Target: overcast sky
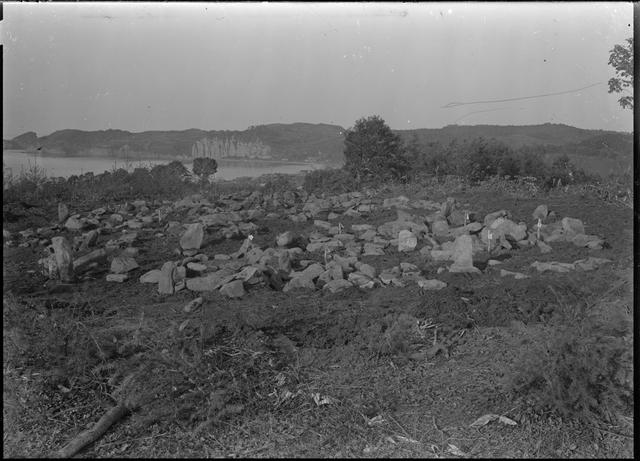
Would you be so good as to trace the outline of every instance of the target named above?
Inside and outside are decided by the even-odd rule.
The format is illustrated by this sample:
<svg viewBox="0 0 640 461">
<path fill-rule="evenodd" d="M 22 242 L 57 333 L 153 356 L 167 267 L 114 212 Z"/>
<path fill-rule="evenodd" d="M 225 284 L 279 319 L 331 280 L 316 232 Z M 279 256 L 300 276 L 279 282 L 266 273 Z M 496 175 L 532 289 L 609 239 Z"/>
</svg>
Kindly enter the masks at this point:
<svg viewBox="0 0 640 461">
<path fill-rule="evenodd" d="M 632 131 L 632 111 L 619 108 L 617 95 L 607 93 L 607 82 L 615 73 L 607 63 L 610 49 L 633 35 L 632 3 L 421 3 L 249 4 L 193 3 L 88 3 L 84 4 L 4 3 L 2 27 L 3 59 L 3 138 L 8 139 L 27 131 L 36 131 L 40 137 L 65 128 L 92 130 L 115 128 L 132 131 L 197 129 L 244 129 L 251 125 L 298 122 L 327 123 L 350 127 L 359 117 L 378 114 L 394 129 L 436 128 L 455 123 L 512 125 L 562 123 L 584 128 Z M 445 106 L 452 102 L 469 102 L 519 98 L 561 92 L 565 94 L 503 102 Z"/>
</svg>

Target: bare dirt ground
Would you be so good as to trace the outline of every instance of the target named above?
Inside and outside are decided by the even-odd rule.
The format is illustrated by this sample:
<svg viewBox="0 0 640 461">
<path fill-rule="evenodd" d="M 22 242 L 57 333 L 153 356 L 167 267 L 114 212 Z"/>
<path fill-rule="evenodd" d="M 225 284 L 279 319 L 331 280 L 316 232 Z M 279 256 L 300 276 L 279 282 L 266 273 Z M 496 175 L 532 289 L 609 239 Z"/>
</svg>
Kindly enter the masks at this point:
<svg viewBox="0 0 640 461">
<path fill-rule="evenodd" d="M 525 402 L 505 393 L 503 383 L 524 349 L 544 340 L 561 305 L 611 303 L 631 309 L 632 210 L 575 194 L 518 199 L 473 191 L 450 194 L 483 215 L 503 208 L 510 211 L 514 221 L 530 222 L 533 210 L 543 202 L 559 215 L 582 219 L 589 233 L 605 237 L 608 247 L 593 251 L 567 243 L 553 243 L 553 252 L 543 255 L 536 246 L 504 252 L 501 265 L 477 275 L 436 272 L 449 263 L 425 261 L 418 251 L 402 254 L 388 247 L 385 255 L 360 258 L 380 271 L 406 261 L 417 265 L 426 278 L 437 278 L 449 284 L 444 290 L 423 292 L 416 286 L 349 289 L 332 295 L 325 290 L 281 292 L 262 286 L 250 287 L 242 299 L 228 299 L 216 291 L 203 293 L 204 305 L 194 312 L 183 312 L 184 306 L 199 294 L 184 290 L 169 296 L 158 295 L 156 284 L 140 284 L 137 276 L 174 258 L 179 237 L 154 238 L 154 232 L 140 233 L 137 275 L 122 283 L 106 283 L 107 268 L 94 271 L 92 279 L 69 285 L 52 283 L 34 270 L 42 248 L 4 247 L 3 252 L 4 332 L 4 457 L 46 457 L 100 418 L 115 403 L 109 395 L 130 371 L 136 373 L 135 389 L 143 396 L 138 408 L 77 456 L 82 457 L 283 457 L 566 457 L 571 458 L 632 457 L 633 429 L 622 425 L 601 427 L 596 436 L 587 425 L 554 414 L 529 411 Z M 535 261 L 573 261 L 592 255 L 614 261 L 590 272 L 536 273 L 529 265 Z M 254 243 L 273 247 L 276 235 L 285 230 L 308 235 L 314 224 L 261 219 Z M 209 255 L 235 252 L 243 241 L 206 239 L 201 251 Z M 381 224 L 396 217 L 393 210 L 376 210 L 368 218 L 340 218 L 346 228 L 355 223 Z M 505 415 L 517 423 L 513 426 L 494 422 L 478 428 L 469 425 L 487 413 Z M 500 277 L 500 269 L 527 273 L 531 278 Z M 38 225 L 50 223 L 54 216 L 50 213 Z M 14 230 L 39 221 L 13 224 Z M 304 255 L 310 259 L 322 260 L 322 255 Z M 428 196 L 442 202 L 447 196 Z"/>
</svg>

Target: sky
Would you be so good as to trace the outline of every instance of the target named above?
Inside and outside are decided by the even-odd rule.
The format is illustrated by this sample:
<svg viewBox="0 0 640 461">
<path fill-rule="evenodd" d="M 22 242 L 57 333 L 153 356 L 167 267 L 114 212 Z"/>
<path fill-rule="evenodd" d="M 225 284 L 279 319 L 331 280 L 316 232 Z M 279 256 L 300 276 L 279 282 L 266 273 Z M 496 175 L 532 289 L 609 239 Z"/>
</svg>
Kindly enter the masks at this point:
<svg viewBox="0 0 640 461">
<path fill-rule="evenodd" d="M 632 3 L 438 3 L 112 3 L 4 3 L 0 37 L 3 45 L 3 139 L 9 139 L 30 130 L 42 137 L 60 129 L 100 130 L 113 128 L 131 131 L 199 129 L 210 130 L 243 130 L 252 125 L 301 122 L 334 124 L 350 128 L 361 116 L 380 115 L 392 129 L 437 128 L 451 124 L 470 125 L 482 124 L 515 125 L 562 123 L 582 128 L 633 131 L 632 111 L 618 106 L 619 95 L 608 93 L 607 81 L 615 74 L 608 62 L 610 49 L 633 35 L 633 8 Z"/>
</svg>

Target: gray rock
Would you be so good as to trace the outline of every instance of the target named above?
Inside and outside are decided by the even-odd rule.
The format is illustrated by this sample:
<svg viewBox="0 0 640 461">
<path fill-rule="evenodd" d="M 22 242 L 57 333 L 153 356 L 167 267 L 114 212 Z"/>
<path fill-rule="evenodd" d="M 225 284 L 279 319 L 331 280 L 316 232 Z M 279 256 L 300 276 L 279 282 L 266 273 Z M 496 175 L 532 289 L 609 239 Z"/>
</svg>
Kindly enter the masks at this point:
<svg viewBox="0 0 640 461">
<path fill-rule="evenodd" d="M 573 263 L 576 269 L 584 271 L 588 271 L 593 270 L 604 264 L 612 263 L 612 261 L 608 259 L 592 257 L 589 258 L 578 260 Z"/>
<path fill-rule="evenodd" d="M 453 255 L 453 251 L 451 250 L 431 250 L 430 253 L 431 259 L 434 261 L 447 261 L 452 259 Z"/>
<path fill-rule="evenodd" d="M 195 223 L 186 225 L 187 229 L 180 239 L 180 244 L 181 248 L 185 250 L 192 249 L 199 249 L 202 244 L 204 236 L 204 229 L 202 223 Z"/>
<path fill-rule="evenodd" d="M 352 284 L 360 288 L 365 288 L 367 289 L 374 288 L 375 282 L 371 278 L 364 274 L 360 272 L 354 272 L 349 274 L 348 279 Z"/>
<path fill-rule="evenodd" d="M 287 232 L 282 233 L 277 236 L 276 241 L 277 246 L 282 247 L 287 247 L 293 242 L 294 238 L 293 232 L 289 231 L 285 231 Z"/>
<path fill-rule="evenodd" d="M 312 280 L 308 277 L 303 276 L 299 276 L 291 279 L 283 288 L 283 292 L 287 292 L 296 289 L 310 289 L 315 290 L 315 286 Z"/>
<path fill-rule="evenodd" d="M 446 220 L 440 219 L 436 220 L 431 223 L 431 231 L 433 235 L 438 236 L 446 236 L 449 232 L 449 226 Z"/>
<path fill-rule="evenodd" d="M 50 248 L 54 255 L 57 268 L 57 272 L 62 282 L 71 282 L 74 278 L 74 266 L 71 246 L 67 240 L 63 237 L 58 236 L 51 239 L 51 244 Z"/>
<path fill-rule="evenodd" d="M 411 231 L 407 230 L 401 230 L 398 235 L 398 252 L 407 252 L 415 250 L 417 246 L 417 238 Z"/>
<path fill-rule="evenodd" d="M 321 264 L 317 263 L 313 264 L 312 264 L 302 271 L 302 276 L 307 278 L 313 281 L 314 280 L 321 274 L 325 271 Z"/>
<path fill-rule="evenodd" d="M 183 311 L 188 313 L 194 311 L 203 304 L 204 300 L 203 297 L 197 297 L 188 303 L 183 309 Z"/>
<path fill-rule="evenodd" d="M 112 274 L 107 274 L 106 279 L 107 282 L 114 282 L 121 283 L 125 281 L 129 278 L 128 274 L 122 273 L 114 274 L 116 273 L 110 273 Z"/>
<path fill-rule="evenodd" d="M 462 235 L 455 239 L 453 255 L 452 255 L 454 262 L 449 269 L 450 272 L 473 272 L 478 273 L 481 271 L 473 266 L 473 247 L 472 238 L 467 235 Z"/>
<path fill-rule="evenodd" d="M 205 272 L 208 268 L 208 266 L 204 264 L 195 262 L 191 261 L 193 262 L 188 262 L 186 265 L 187 269 L 188 269 L 194 272 L 199 273 Z"/>
<path fill-rule="evenodd" d="M 510 276 L 514 276 L 514 278 L 518 280 L 521 279 L 525 279 L 530 277 L 526 275 L 518 272 L 508 271 L 504 269 L 501 269 L 500 273 L 501 277 Z"/>
<path fill-rule="evenodd" d="M 63 222 L 68 218 L 70 213 L 67 205 L 62 202 L 58 204 L 58 222 L 62 223 Z"/>
<path fill-rule="evenodd" d="M 120 256 L 113 259 L 110 267 L 111 273 L 117 274 L 121 274 L 129 272 L 139 267 L 138 263 L 133 258 L 125 256 Z"/>
<path fill-rule="evenodd" d="M 554 261 L 548 262 L 540 262 L 536 261 L 530 265 L 540 272 L 544 272 L 548 271 L 560 273 L 564 273 L 569 272 L 576 269 L 573 263 L 563 263 Z"/>
<path fill-rule="evenodd" d="M 92 264 L 106 259 L 107 254 L 106 250 L 102 249 L 97 249 L 87 254 L 77 258 L 74 261 L 74 271 L 78 273 L 82 272 Z"/>
<path fill-rule="evenodd" d="M 376 271 L 375 267 L 365 263 L 358 262 L 355 266 L 357 270 L 358 271 L 363 274 L 372 279 L 376 278 Z"/>
<path fill-rule="evenodd" d="M 552 247 L 540 240 L 536 242 L 537 245 L 540 249 L 542 254 L 548 253 L 552 251 Z"/>
<path fill-rule="evenodd" d="M 70 216 L 65 223 L 65 227 L 69 230 L 76 230 L 74 231 L 82 230 L 86 225 L 84 221 L 74 216 Z"/>
<path fill-rule="evenodd" d="M 336 279 L 328 282 L 324 285 L 323 290 L 327 290 L 333 293 L 337 293 L 352 287 L 353 285 L 352 283 L 346 280 L 342 279 Z"/>
<path fill-rule="evenodd" d="M 588 247 L 591 249 L 601 249 L 605 243 L 603 239 L 595 235 L 576 234 L 570 241 L 575 245 L 579 247 Z"/>
<path fill-rule="evenodd" d="M 576 235 L 585 233 L 584 226 L 581 220 L 569 217 L 565 217 L 561 221 L 563 229 L 566 235 L 572 237 Z"/>
<path fill-rule="evenodd" d="M 542 204 L 537 207 L 532 214 L 533 219 L 537 221 L 539 218 L 541 221 L 545 221 L 549 212 L 548 213 L 548 209 L 547 205 Z"/>
<path fill-rule="evenodd" d="M 508 214 L 506 210 L 500 210 L 495 212 L 487 214 L 484 219 L 484 226 L 488 226 L 492 223 L 498 218 L 507 216 Z"/>
<path fill-rule="evenodd" d="M 224 295 L 231 298 L 241 298 L 245 293 L 243 282 L 240 280 L 235 280 L 225 284 L 221 287 L 219 291 Z"/>
<path fill-rule="evenodd" d="M 436 279 L 423 279 L 417 281 L 419 287 L 424 290 L 436 291 L 445 288 L 448 284 L 444 282 Z"/>
<path fill-rule="evenodd" d="M 155 269 L 150 271 L 149 271 L 144 274 L 139 278 L 139 282 L 142 283 L 158 283 L 160 279 L 162 273 L 161 270 Z"/>
<path fill-rule="evenodd" d="M 174 271 L 176 267 L 175 262 L 170 261 L 163 264 L 160 275 L 158 279 L 158 292 L 161 294 L 174 294 Z"/>
<path fill-rule="evenodd" d="M 186 279 L 186 286 L 189 290 L 198 292 L 205 291 L 213 291 L 220 288 L 223 285 L 233 280 L 236 275 L 234 270 L 228 268 L 224 268 L 220 270 L 212 273 L 209 273 L 201 277 L 190 278 Z"/>
<path fill-rule="evenodd" d="M 374 243 L 370 243 L 368 242 L 364 244 L 363 256 L 371 256 L 386 255 L 382 246 Z"/>
</svg>

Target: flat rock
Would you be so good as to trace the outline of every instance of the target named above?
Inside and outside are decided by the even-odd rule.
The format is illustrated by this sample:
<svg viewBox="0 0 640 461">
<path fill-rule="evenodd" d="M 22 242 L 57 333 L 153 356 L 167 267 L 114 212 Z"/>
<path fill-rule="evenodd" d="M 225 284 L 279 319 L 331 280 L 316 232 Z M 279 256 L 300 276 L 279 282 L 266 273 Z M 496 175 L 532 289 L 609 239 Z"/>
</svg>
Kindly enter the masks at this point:
<svg viewBox="0 0 640 461">
<path fill-rule="evenodd" d="M 133 258 L 126 256 L 118 256 L 113 259 L 111 263 L 110 269 L 112 273 L 117 274 L 121 274 L 129 272 L 139 267 L 138 263 Z"/>
<path fill-rule="evenodd" d="M 287 292 L 296 289 L 310 289 L 315 290 L 315 285 L 313 281 L 308 277 L 303 276 L 299 276 L 291 279 L 283 288 L 283 292 Z"/>
<path fill-rule="evenodd" d="M 119 273 L 115 274 L 114 273 L 110 274 L 107 274 L 106 279 L 107 282 L 114 282 L 121 283 L 125 281 L 129 278 L 128 274 L 123 273 Z"/>
<path fill-rule="evenodd" d="M 504 269 L 501 269 L 500 273 L 501 277 L 512 276 L 516 279 L 525 279 L 530 277 L 526 275 L 518 272 L 509 271 Z"/>
<path fill-rule="evenodd" d="M 228 297 L 233 298 L 241 298 L 245 293 L 244 286 L 242 280 L 235 280 L 230 282 L 223 285 L 219 290 L 222 294 Z"/>
<path fill-rule="evenodd" d="M 223 285 L 232 281 L 235 276 L 235 272 L 232 269 L 224 268 L 220 270 L 204 276 L 186 279 L 186 286 L 189 290 L 198 292 L 205 291 L 213 291 L 220 288 Z"/>
<path fill-rule="evenodd" d="M 566 235 L 573 236 L 579 234 L 585 234 L 584 226 L 581 220 L 568 217 L 566 217 L 561 220 L 562 227 Z"/>
<path fill-rule="evenodd" d="M 294 240 L 294 236 L 293 232 L 289 231 L 285 231 L 277 236 L 276 241 L 277 246 L 282 247 L 286 247 L 290 245 L 293 241 Z"/>
<path fill-rule="evenodd" d="M 416 281 L 419 287 L 424 290 L 434 290 L 434 291 L 442 289 L 446 287 L 448 283 L 435 279 L 423 279 Z"/>
<path fill-rule="evenodd" d="M 374 280 L 373 280 L 367 275 L 360 272 L 353 272 L 349 274 L 348 279 L 352 284 L 360 288 L 365 288 L 367 289 L 374 288 L 375 284 Z"/>
<path fill-rule="evenodd" d="M 574 263 L 565 263 L 553 261 L 551 262 L 540 262 L 536 261 L 530 265 L 540 272 L 544 272 L 548 271 L 560 273 L 566 273 L 576 269 Z"/>
<path fill-rule="evenodd" d="M 323 290 L 327 290 L 333 293 L 337 293 L 352 287 L 353 285 L 352 283 L 346 280 L 342 279 L 336 279 L 328 282 L 324 285 Z"/>
<path fill-rule="evenodd" d="M 158 283 L 159 280 L 161 275 L 161 270 L 155 269 L 147 272 L 141 276 L 140 275 L 139 282 L 142 283 Z"/>
</svg>

